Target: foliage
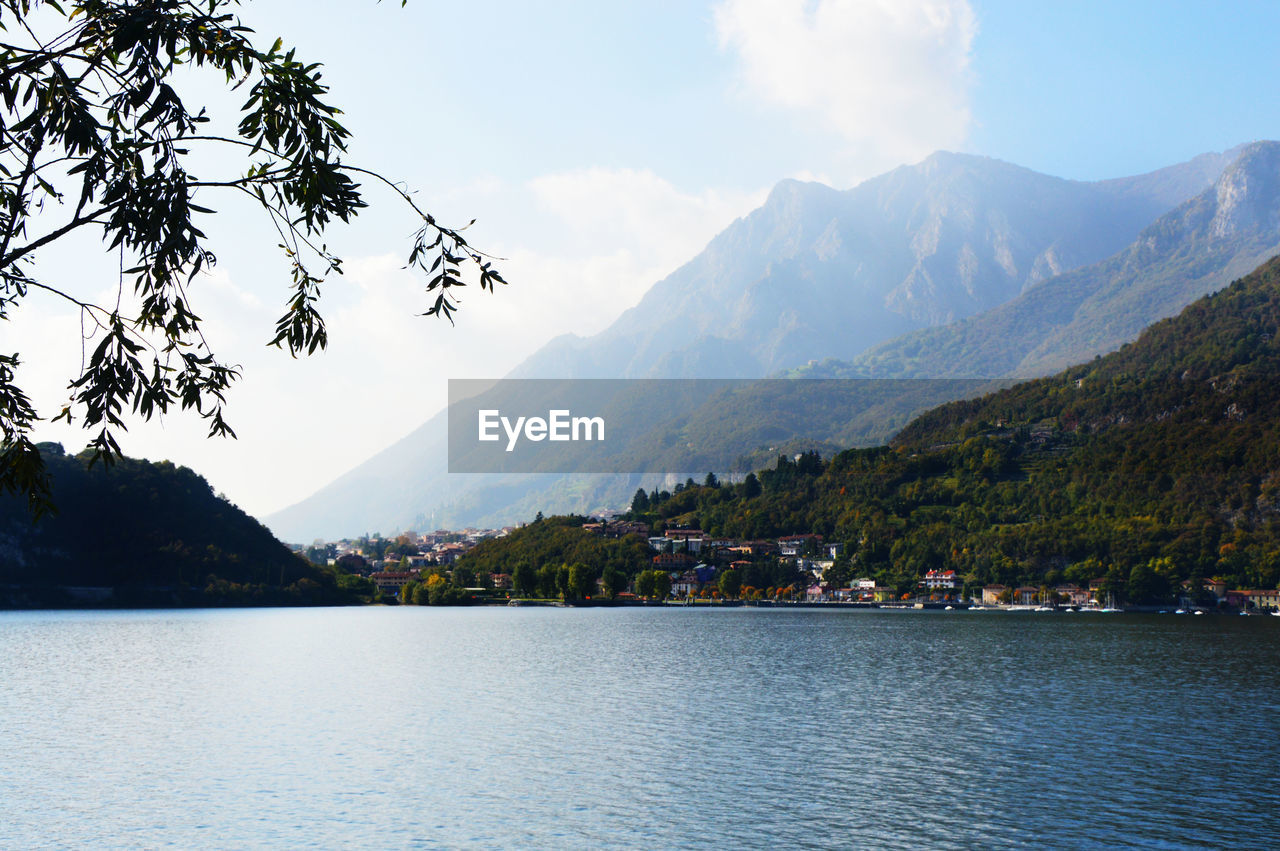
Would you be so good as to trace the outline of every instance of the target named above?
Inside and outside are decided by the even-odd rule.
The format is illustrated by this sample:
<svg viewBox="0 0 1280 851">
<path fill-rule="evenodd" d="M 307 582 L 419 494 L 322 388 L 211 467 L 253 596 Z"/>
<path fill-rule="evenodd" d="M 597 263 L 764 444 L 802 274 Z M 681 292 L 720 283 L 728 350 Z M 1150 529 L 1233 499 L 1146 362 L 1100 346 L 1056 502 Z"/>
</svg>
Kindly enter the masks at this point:
<svg viewBox="0 0 1280 851">
<path fill-rule="evenodd" d="M 671 577 L 665 570 L 651 569 L 644 570 L 637 574 L 635 581 L 635 593 L 639 596 L 647 599 L 664 600 L 669 596 L 671 589 Z"/>
<path fill-rule="evenodd" d="M 63 5 L 39 0 L 3 0 L 0 4 L 0 188 L 0 319 L 8 319 L 32 289 L 53 295 L 75 306 L 96 340 L 57 419 L 79 419 L 97 434 L 90 443 L 94 460 L 115 461 L 120 453 L 115 436 L 128 412 L 146 419 L 178 407 L 207 419 L 210 435 L 235 436 L 222 410 L 238 368 L 220 361 L 205 341 L 192 292 L 200 273 L 217 262 L 198 219 L 213 212 L 207 199 L 221 191 L 248 199 L 261 210 L 291 269 L 292 292 L 270 342 L 297 356 L 326 346 L 326 328 L 317 307 L 321 283 L 343 263 L 321 240 L 329 224 L 347 221 L 367 204 L 357 178 L 377 180 L 406 203 L 419 222 L 407 263 L 427 273 L 426 291 L 436 296 L 425 314 L 449 318 L 457 306 L 451 290 L 463 285 L 463 267 L 475 267 L 481 289 L 506 282 L 457 230 L 444 227 L 416 206 L 406 191 L 377 174 L 344 161 L 349 134 L 338 119 L 342 112 L 327 101 L 319 64 L 305 62 L 278 40 L 264 50 L 233 11 L 236 0 L 91 0 Z M 50 492 L 40 453 L 28 436 L 38 414 L 15 380 L 18 354 L 4 354 L 0 361 L 0 489 L 20 494 L 37 513 L 49 506 Z M 39 274 L 39 251 L 84 228 L 97 229 L 119 263 L 118 297 L 103 305 Z M 189 105 L 176 90 L 175 75 L 187 67 L 210 72 L 246 96 L 235 131 L 225 136 L 205 109 Z M 244 164 L 240 174 L 199 176 L 220 149 Z"/>
<path fill-rule="evenodd" d="M 647 510 L 649 506 L 649 496 L 643 488 L 638 488 L 631 502 L 631 511 L 634 513 L 641 513 Z"/>
<path fill-rule="evenodd" d="M 635 535 L 615 539 L 607 538 L 582 528 L 587 518 L 576 516 L 553 516 L 527 525 L 504 536 L 483 541 L 463 556 L 457 563 L 479 573 L 510 572 L 516 591 L 527 596 L 534 594 L 546 598 L 562 596 L 566 599 L 579 599 L 592 595 L 596 579 L 611 572 L 627 579 L 649 564 L 650 558 L 647 542 Z M 556 574 L 564 566 L 564 578 L 558 582 Z"/>
<path fill-rule="evenodd" d="M 607 599 L 612 600 L 616 599 L 619 594 L 626 590 L 628 582 L 627 575 L 611 564 L 606 564 L 601 573 L 602 589 Z"/>
<path fill-rule="evenodd" d="M 742 577 L 739 571 L 735 569 L 728 569 L 721 573 L 718 580 L 718 587 L 721 594 L 727 599 L 735 599 L 740 593 L 742 586 Z"/>
</svg>

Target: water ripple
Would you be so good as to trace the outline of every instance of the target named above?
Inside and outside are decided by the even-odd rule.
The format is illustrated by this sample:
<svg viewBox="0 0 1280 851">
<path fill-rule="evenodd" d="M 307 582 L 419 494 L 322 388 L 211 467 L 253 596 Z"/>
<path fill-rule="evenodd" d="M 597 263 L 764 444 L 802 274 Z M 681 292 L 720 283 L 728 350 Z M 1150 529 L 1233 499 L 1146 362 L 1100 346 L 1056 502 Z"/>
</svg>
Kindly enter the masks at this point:
<svg viewBox="0 0 1280 851">
<path fill-rule="evenodd" d="M 1266 844 L 1279 801 L 1280 624 L 1264 618 L 1057 617 L 1041 615 L 733 609 L 511 610 L 367 609 L 0 614 L 0 847 L 273 847 L 302 845 L 425 848 L 988 847 L 1218 847 Z"/>
</svg>

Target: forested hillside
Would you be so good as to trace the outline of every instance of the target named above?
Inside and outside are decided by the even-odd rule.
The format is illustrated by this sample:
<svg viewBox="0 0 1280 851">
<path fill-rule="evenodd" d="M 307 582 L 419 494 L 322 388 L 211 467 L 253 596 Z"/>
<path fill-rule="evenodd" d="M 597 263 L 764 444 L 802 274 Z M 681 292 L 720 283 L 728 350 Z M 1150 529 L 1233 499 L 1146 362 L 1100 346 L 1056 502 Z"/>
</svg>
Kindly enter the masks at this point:
<svg viewBox="0 0 1280 851">
<path fill-rule="evenodd" d="M 607 596 L 612 597 L 625 588 L 630 580 L 650 565 L 651 554 L 646 541 L 634 534 L 618 538 L 606 538 L 583 529 L 583 524 L 588 518 L 577 516 L 560 516 L 543 519 L 540 515 L 535 521 L 505 536 L 483 541 L 463 557 L 459 565 L 474 574 L 493 573 L 510 573 L 516 594 L 553 597 L 560 593 L 566 601 L 588 597 L 595 593 L 597 578 L 604 578 Z"/>
<path fill-rule="evenodd" d="M 1237 586 L 1275 588 L 1280 578 L 1280 299 L 1279 257 L 1215 295 L 1202 299 L 1113 355 L 973 401 L 947 404 L 911 422 L 888 447 L 844 452 L 828 463 L 784 464 L 759 476 L 763 491 L 753 497 L 738 488 L 695 488 L 661 505 L 648 519 L 687 522 L 723 536 L 758 537 L 813 531 L 849 544 L 842 570 L 909 588 L 927 569 L 954 568 L 970 583 L 1085 583 L 1104 576 L 1119 595 L 1135 602 L 1167 598 L 1183 581 L 1218 576 Z"/>
<path fill-rule="evenodd" d="M 46 605 L 76 602 L 65 588 L 81 586 L 115 589 L 108 601 L 120 604 L 338 604 L 359 601 L 368 590 L 362 580 L 310 564 L 276 540 L 264 526 L 221 497 L 215 496 L 207 481 L 188 468 L 125 458 L 110 468 L 87 465 L 88 455 L 67 456 L 56 443 L 41 446 L 52 478 L 56 513 L 33 521 L 20 499 L 0 495 L 0 605 Z"/>
</svg>

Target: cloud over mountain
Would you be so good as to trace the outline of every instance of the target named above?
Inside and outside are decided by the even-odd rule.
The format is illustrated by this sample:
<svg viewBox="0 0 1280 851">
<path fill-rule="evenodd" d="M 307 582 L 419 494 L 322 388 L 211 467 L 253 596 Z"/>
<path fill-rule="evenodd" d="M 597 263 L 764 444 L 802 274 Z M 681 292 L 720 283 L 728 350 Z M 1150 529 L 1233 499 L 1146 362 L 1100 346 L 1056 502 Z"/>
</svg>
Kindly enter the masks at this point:
<svg viewBox="0 0 1280 851">
<path fill-rule="evenodd" d="M 841 135 L 857 153 L 883 163 L 917 159 L 938 148 L 957 148 L 965 141 L 971 121 L 969 102 L 971 48 L 977 29 L 975 13 L 965 0 L 902 0 L 890 4 L 876 0 L 727 0 L 715 9 L 715 23 L 722 46 L 738 56 L 740 79 L 746 93 L 787 109 L 814 116 Z"/>
</svg>

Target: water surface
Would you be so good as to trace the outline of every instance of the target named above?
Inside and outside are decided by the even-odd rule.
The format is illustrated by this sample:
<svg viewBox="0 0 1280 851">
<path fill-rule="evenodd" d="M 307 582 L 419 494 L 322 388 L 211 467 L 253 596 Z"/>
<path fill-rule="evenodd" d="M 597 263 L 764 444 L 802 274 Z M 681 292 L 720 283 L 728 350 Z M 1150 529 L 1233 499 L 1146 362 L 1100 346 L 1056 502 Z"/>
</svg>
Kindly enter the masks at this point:
<svg viewBox="0 0 1280 851">
<path fill-rule="evenodd" d="M 1280 618 L 795 610 L 367 608 L 185 611 L 0 613 L 0 847 L 646 847 L 970 847 L 1047 846 L 1240 847 L 1272 844 L 1280 793 Z"/>
</svg>

